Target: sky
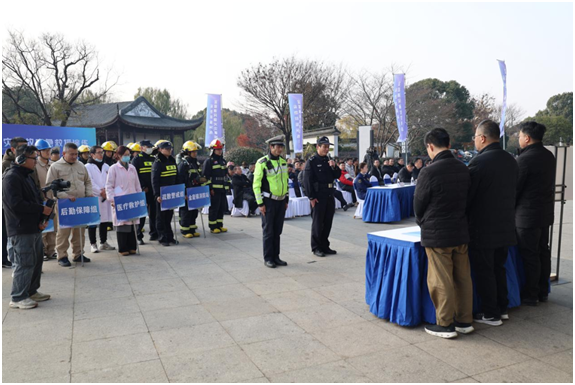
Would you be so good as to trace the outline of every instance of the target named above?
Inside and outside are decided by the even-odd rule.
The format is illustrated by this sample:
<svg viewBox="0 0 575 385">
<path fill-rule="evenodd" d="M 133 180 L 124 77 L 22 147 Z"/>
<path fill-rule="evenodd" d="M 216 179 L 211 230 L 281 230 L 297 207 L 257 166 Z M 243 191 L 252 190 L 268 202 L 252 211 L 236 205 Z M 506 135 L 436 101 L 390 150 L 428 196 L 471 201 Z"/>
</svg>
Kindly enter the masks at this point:
<svg viewBox="0 0 575 385">
<path fill-rule="evenodd" d="M 260 62 L 269 64 L 274 58 L 294 55 L 303 59 L 313 59 L 344 66 L 350 71 L 382 72 L 392 65 L 405 70 L 407 84 L 426 78 L 437 78 L 444 81 L 455 80 L 466 87 L 472 95 L 491 93 L 499 103 L 502 99 L 502 80 L 496 59 L 505 60 L 507 65 L 508 104 L 516 104 L 525 111 L 525 117 L 545 108 L 546 100 L 555 94 L 573 91 L 573 3 L 408 3 L 350 2 L 256 2 L 242 1 L 228 2 L 206 1 L 189 3 L 166 1 L 103 1 L 95 2 L 47 1 L 5 2 L 2 8 L 3 46 L 9 29 L 21 31 L 28 37 L 37 37 L 44 32 L 61 33 L 71 42 L 83 40 L 94 45 L 98 51 L 102 68 L 112 68 L 113 74 L 120 77 L 119 84 L 113 88 L 113 101 L 131 101 L 139 86 L 164 88 L 186 104 L 191 115 L 206 107 L 208 93 L 223 94 L 223 108 L 241 109 L 242 95 L 236 84 L 241 71 Z"/>
</svg>

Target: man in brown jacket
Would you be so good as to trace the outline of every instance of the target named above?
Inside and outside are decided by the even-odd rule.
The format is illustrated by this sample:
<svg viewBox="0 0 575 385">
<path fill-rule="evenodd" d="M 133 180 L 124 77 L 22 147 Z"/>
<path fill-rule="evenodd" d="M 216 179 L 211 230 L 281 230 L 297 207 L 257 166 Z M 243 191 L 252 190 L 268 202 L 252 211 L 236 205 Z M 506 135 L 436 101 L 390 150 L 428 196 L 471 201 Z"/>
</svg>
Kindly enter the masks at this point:
<svg viewBox="0 0 575 385">
<path fill-rule="evenodd" d="M 46 186 L 56 179 L 62 179 L 71 183 L 70 188 L 66 191 L 58 192 L 57 199 L 69 199 L 73 201 L 77 198 L 88 197 L 92 197 L 92 186 L 90 177 L 84 165 L 78 161 L 78 146 L 73 143 L 65 143 L 63 151 L 63 157 L 59 160 L 51 165 L 48 171 L 46 182 Z M 60 266 L 67 267 L 71 266 L 67 253 L 71 238 L 73 257 L 73 262 L 79 262 L 84 252 L 83 248 L 85 244 L 85 227 L 80 228 L 59 228 L 56 237 L 56 248 L 58 261 Z M 83 257 L 84 262 L 90 262 L 90 258 Z"/>
</svg>

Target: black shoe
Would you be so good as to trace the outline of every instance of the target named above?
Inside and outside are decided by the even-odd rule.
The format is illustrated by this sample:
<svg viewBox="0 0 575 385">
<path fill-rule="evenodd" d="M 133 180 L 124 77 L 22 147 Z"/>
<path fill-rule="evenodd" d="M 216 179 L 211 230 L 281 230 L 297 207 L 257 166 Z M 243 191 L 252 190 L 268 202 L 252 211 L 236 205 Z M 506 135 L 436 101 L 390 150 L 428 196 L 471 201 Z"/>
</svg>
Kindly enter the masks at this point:
<svg viewBox="0 0 575 385">
<path fill-rule="evenodd" d="M 53 253 L 52 255 L 47 258 L 51 259 L 57 259 L 57 253 Z"/>
<path fill-rule="evenodd" d="M 343 211 L 347 211 L 349 207 L 348 206 L 347 204 L 342 207 Z"/>
<path fill-rule="evenodd" d="M 12 263 L 9 261 L 4 261 L 2 264 L 2 268 L 8 268 L 12 267 Z"/>
<path fill-rule="evenodd" d="M 270 261 L 265 261 L 265 266 L 269 268 L 276 268 L 276 264 L 274 262 Z"/>
<path fill-rule="evenodd" d="M 457 332 L 456 332 L 454 324 L 449 325 L 451 326 L 445 327 L 438 325 L 429 325 L 425 326 L 425 331 L 429 334 L 439 337 L 444 338 L 454 338 L 458 336 Z"/>
<path fill-rule="evenodd" d="M 73 262 L 82 262 L 82 260 L 81 256 L 78 256 L 73 259 Z M 92 261 L 88 258 L 89 257 L 84 256 L 83 255 L 83 259 L 84 263 L 88 263 Z"/>
<path fill-rule="evenodd" d="M 172 240 L 171 242 L 170 240 L 170 244 L 178 245 L 179 243 L 180 242 L 176 240 Z"/>
<path fill-rule="evenodd" d="M 150 236 L 149 241 L 158 241 L 158 237 L 156 236 Z"/>
<path fill-rule="evenodd" d="M 316 256 L 321 257 L 325 257 L 325 255 L 321 250 L 317 249 L 313 251 L 313 254 Z"/>
<path fill-rule="evenodd" d="M 462 323 L 455 321 L 454 325 L 455 327 L 456 332 L 464 334 L 468 334 L 474 331 L 474 329 L 471 323 Z"/>
<path fill-rule="evenodd" d="M 284 261 L 279 258 L 278 257 L 275 261 L 275 264 L 278 266 L 286 266 L 288 265 L 287 262 Z"/>
<path fill-rule="evenodd" d="M 170 243 L 168 242 L 161 242 L 159 243 L 163 246 L 167 246 L 165 247 L 170 246 Z"/>
<path fill-rule="evenodd" d="M 63 267 L 70 267 L 71 265 L 70 261 L 69 261 L 68 257 L 64 257 L 58 261 L 59 265 Z"/>
<path fill-rule="evenodd" d="M 522 305 L 529 306 L 537 306 L 539 301 L 538 299 L 527 298 L 523 298 L 521 302 Z"/>
<path fill-rule="evenodd" d="M 326 251 L 323 252 L 326 254 L 333 255 L 337 254 L 337 251 L 333 250 L 329 248 L 328 247 Z"/>
<path fill-rule="evenodd" d="M 489 317 L 482 313 L 478 313 L 474 315 L 474 322 L 486 324 L 492 326 L 498 326 L 502 325 L 501 317 Z"/>
<path fill-rule="evenodd" d="M 538 298 L 539 302 L 548 302 L 548 296 L 546 295 L 540 295 Z"/>
<path fill-rule="evenodd" d="M 138 241 L 139 245 L 145 245 L 145 243 L 143 239 L 141 239 Z"/>
</svg>

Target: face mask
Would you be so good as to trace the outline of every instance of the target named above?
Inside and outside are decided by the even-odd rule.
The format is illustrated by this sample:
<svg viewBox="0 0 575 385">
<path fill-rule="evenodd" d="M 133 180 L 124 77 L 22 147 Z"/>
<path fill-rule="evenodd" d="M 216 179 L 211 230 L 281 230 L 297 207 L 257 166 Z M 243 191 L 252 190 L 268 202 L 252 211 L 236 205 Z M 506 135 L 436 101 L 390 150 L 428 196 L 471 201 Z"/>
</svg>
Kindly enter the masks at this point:
<svg viewBox="0 0 575 385">
<path fill-rule="evenodd" d="M 130 160 L 130 156 L 122 156 L 121 160 L 123 161 L 121 162 L 128 163 Z"/>
<path fill-rule="evenodd" d="M 153 151 L 153 149 L 151 148 L 147 148 L 145 151 L 145 152 L 147 155 L 151 155 Z"/>
<path fill-rule="evenodd" d="M 102 162 L 103 160 L 104 159 L 92 158 L 97 162 Z"/>
</svg>

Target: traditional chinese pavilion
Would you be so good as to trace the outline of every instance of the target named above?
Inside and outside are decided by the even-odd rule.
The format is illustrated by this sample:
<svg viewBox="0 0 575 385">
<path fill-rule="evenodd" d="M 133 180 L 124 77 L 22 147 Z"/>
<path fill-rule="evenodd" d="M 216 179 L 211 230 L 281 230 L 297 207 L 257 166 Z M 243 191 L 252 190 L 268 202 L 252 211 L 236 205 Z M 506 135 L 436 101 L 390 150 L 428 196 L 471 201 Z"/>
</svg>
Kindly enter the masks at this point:
<svg viewBox="0 0 575 385">
<path fill-rule="evenodd" d="M 140 96 L 136 100 L 129 102 L 122 102 L 85 106 L 77 109 L 70 117 L 67 125 L 71 127 L 96 127 L 96 136 L 98 145 L 110 140 L 120 145 L 147 139 L 154 143 L 160 139 L 166 139 L 174 143 L 175 148 L 180 148 L 184 141 L 184 131 L 194 130 L 201 125 L 204 119 L 203 117 L 195 120 L 183 120 L 170 117 L 160 112 L 149 103 L 144 97 Z"/>
</svg>

